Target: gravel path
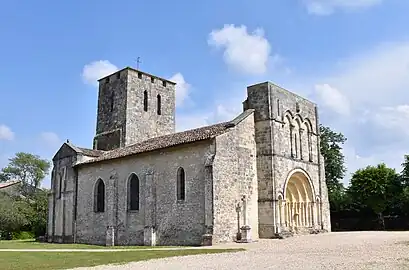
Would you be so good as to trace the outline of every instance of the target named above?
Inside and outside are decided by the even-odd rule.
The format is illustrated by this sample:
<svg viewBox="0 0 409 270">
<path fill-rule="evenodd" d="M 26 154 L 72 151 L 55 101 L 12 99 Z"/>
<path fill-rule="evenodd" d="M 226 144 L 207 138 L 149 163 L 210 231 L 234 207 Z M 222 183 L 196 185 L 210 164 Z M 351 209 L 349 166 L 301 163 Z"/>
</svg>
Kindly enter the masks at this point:
<svg viewBox="0 0 409 270">
<path fill-rule="evenodd" d="M 225 270 L 229 269 L 238 270 L 245 269 L 255 270 L 264 269 L 301 270 L 362 269 L 386 269 L 390 270 L 409 269 L 409 232 L 347 232 L 345 233 L 333 233 L 295 237 L 284 240 L 271 240 L 263 239 L 256 243 L 220 245 L 216 248 L 233 247 L 245 247 L 247 251 L 234 253 L 199 255 L 180 257 L 176 257 L 117 265 L 101 266 L 90 268 L 76 268 L 79 269 L 106 269 L 113 270 L 119 269 L 180 270 L 190 269 L 199 270 Z"/>
<path fill-rule="evenodd" d="M 137 249 L 139 248 L 131 249 L 124 248 L 118 249 L 93 249 L 89 248 L 87 249 L 0 249 L 0 252 L 58 252 L 56 253 L 65 252 L 114 252 L 135 251 L 141 252 L 146 251 L 168 250 L 176 250 L 197 249 L 213 249 L 216 247 L 173 247 L 175 248 L 169 247 L 160 247 L 158 248 L 143 248 Z"/>
</svg>

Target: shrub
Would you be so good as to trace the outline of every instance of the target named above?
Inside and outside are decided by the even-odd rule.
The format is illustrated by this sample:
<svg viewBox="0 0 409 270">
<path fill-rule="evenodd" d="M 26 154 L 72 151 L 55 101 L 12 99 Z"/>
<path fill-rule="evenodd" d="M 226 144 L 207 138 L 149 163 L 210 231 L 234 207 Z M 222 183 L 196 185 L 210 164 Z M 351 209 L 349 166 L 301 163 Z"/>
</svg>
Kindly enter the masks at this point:
<svg viewBox="0 0 409 270">
<path fill-rule="evenodd" d="M 22 231 L 18 232 L 13 232 L 12 235 L 12 240 L 19 240 L 32 239 L 34 238 L 34 234 L 32 232 L 26 231 Z"/>
</svg>

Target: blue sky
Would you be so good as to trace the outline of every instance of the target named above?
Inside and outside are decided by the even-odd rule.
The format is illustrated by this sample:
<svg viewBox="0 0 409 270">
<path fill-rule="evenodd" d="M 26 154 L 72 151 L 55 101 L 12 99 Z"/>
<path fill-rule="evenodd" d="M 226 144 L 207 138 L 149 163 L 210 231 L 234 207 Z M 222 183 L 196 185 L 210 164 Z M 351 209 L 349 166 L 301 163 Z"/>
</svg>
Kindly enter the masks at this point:
<svg viewBox="0 0 409 270">
<path fill-rule="evenodd" d="M 346 156 L 349 173 L 360 167 L 384 161 L 390 166 L 399 168 L 403 155 L 409 152 L 409 34 L 407 30 L 409 23 L 409 0 L 314 0 L 168 1 L 122 1 L 115 3 L 111 1 L 28 1 L 16 0 L 3 3 L 0 12 L 1 61 L 0 76 L 1 105 L 0 110 L 0 168 L 18 151 L 31 152 L 50 159 L 62 142 L 67 139 L 80 146 L 91 147 L 95 129 L 97 96 L 96 79 L 125 66 L 136 66 L 136 57 L 142 57 L 141 70 L 178 81 L 177 97 L 177 129 L 181 130 L 228 119 L 240 112 L 247 85 L 269 80 L 309 98 L 319 103 L 322 123 L 344 133 L 349 138 L 344 150 Z M 49 187 L 49 179 L 43 184 Z"/>
</svg>

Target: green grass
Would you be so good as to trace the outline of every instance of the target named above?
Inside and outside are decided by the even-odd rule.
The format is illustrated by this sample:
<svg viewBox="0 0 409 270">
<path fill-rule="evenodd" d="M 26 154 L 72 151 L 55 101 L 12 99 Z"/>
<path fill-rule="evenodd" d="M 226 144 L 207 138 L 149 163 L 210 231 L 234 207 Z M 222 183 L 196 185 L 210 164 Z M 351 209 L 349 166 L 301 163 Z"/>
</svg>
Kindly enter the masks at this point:
<svg viewBox="0 0 409 270">
<path fill-rule="evenodd" d="M 140 249 L 153 248 L 149 246 L 118 246 L 110 247 L 94 245 L 78 244 L 67 244 L 45 243 L 37 242 L 32 239 L 28 240 L 16 240 L 0 241 L 0 249 L 107 249 L 105 248 L 114 249 Z M 157 246 L 156 248 L 165 248 L 162 246 Z"/>
<path fill-rule="evenodd" d="M 159 250 L 133 251 L 103 252 L 0 252 L 0 269 L 5 270 L 26 270 L 24 269 L 34 270 L 39 269 L 43 270 L 54 269 L 66 269 L 78 267 L 85 267 L 109 264 L 124 264 L 130 262 L 140 261 L 152 259 L 179 256 L 228 252 L 233 252 L 242 251 L 245 249 L 228 249 L 201 249 L 179 250 Z"/>
</svg>

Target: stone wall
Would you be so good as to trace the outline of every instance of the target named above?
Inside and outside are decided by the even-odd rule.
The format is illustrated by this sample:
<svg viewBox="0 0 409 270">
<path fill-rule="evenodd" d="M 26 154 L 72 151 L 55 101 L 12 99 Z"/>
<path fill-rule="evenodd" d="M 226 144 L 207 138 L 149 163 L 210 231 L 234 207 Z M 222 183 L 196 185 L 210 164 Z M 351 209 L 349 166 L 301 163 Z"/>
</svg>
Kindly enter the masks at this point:
<svg viewBox="0 0 409 270">
<path fill-rule="evenodd" d="M 115 245 L 142 245 L 144 241 L 144 232 L 145 226 L 153 225 L 156 235 L 156 245 L 200 245 L 205 231 L 204 193 L 205 189 L 205 163 L 210 151 L 210 140 L 196 143 L 180 146 L 121 159 L 91 164 L 83 165 L 78 168 L 78 200 L 77 241 L 81 243 L 106 244 L 106 234 L 108 226 L 112 226 L 115 231 Z M 128 180 L 131 173 L 135 173 L 139 179 L 140 187 L 140 206 L 139 211 L 127 211 L 127 190 Z M 105 213 L 94 213 L 94 191 L 95 183 L 100 178 L 105 182 Z M 183 167 L 186 175 L 186 201 L 177 201 L 176 190 L 177 171 L 179 167 Z M 147 208 L 146 204 L 153 205 L 153 208 Z"/>
<path fill-rule="evenodd" d="M 128 75 L 128 70 L 123 70 L 105 78 L 99 82 L 98 106 L 97 113 L 96 135 L 94 139 L 94 149 L 103 150 L 111 150 L 123 145 L 124 143 L 124 129 L 126 121 L 127 91 Z"/>
<path fill-rule="evenodd" d="M 215 147 L 216 153 L 213 165 L 214 220 L 213 235 L 213 243 L 228 242 L 235 240 L 240 226 L 249 225 L 251 228 L 251 238 L 254 240 L 258 239 L 258 208 L 257 201 L 258 197 L 256 159 L 254 119 L 253 111 L 249 110 L 246 115 L 240 115 L 243 118 L 232 120 L 238 124 L 227 133 L 219 136 L 215 139 Z M 236 206 L 240 206 L 238 213 Z M 243 195 L 245 202 L 243 203 Z"/>
<path fill-rule="evenodd" d="M 99 86 L 98 109 L 96 135 L 94 139 L 94 149 L 105 150 L 110 150 L 144 141 L 150 138 L 173 133 L 175 130 L 175 84 L 171 82 L 146 73 L 135 70 L 131 68 L 126 68 L 100 80 Z M 147 109 L 145 112 L 145 90 L 147 99 Z"/>
<path fill-rule="evenodd" d="M 298 168 L 302 168 L 311 179 L 314 190 L 323 202 L 328 201 L 325 182 L 323 176 L 319 148 L 318 119 L 315 104 L 299 96 L 271 83 L 267 82 L 248 87 L 248 97 L 244 104 L 244 109 L 249 108 L 255 109 L 255 122 L 257 150 L 257 167 L 259 202 L 260 237 L 266 238 L 273 237 L 279 232 L 277 208 L 278 196 L 284 193 L 283 189 L 291 171 Z M 329 211 L 323 206 L 323 217 L 329 217 Z"/>
<path fill-rule="evenodd" d="M 126 117 L 125 145 L 133 144 L 154 137 L 170 134 L 175 132 L 175 84 L 156 77 L 140 73 L 129 68 L 128 73 L 128 91 Z M 144 90 L 147 92 L 148 100 L 148 109 L 145 113 L 143 109 Z M 158 94 L 160 97 L 160 115 L 158 115 Z"/>
<path fill-rule="evenodd" d="M 74 223 L 75 215 L 74 211 L 75 205 L 76 173 L 72 166 L 75 162 L 77 157 L 77 153 L 64 144 L 55 157 L 53 161 L 53 166 L 51 182 L 51 191 L 49 195 L 49 211 L 47 229 L 48 241 L 53 242 L 63 242 L 68 243 L 74 241 Z"/>
</svg>

